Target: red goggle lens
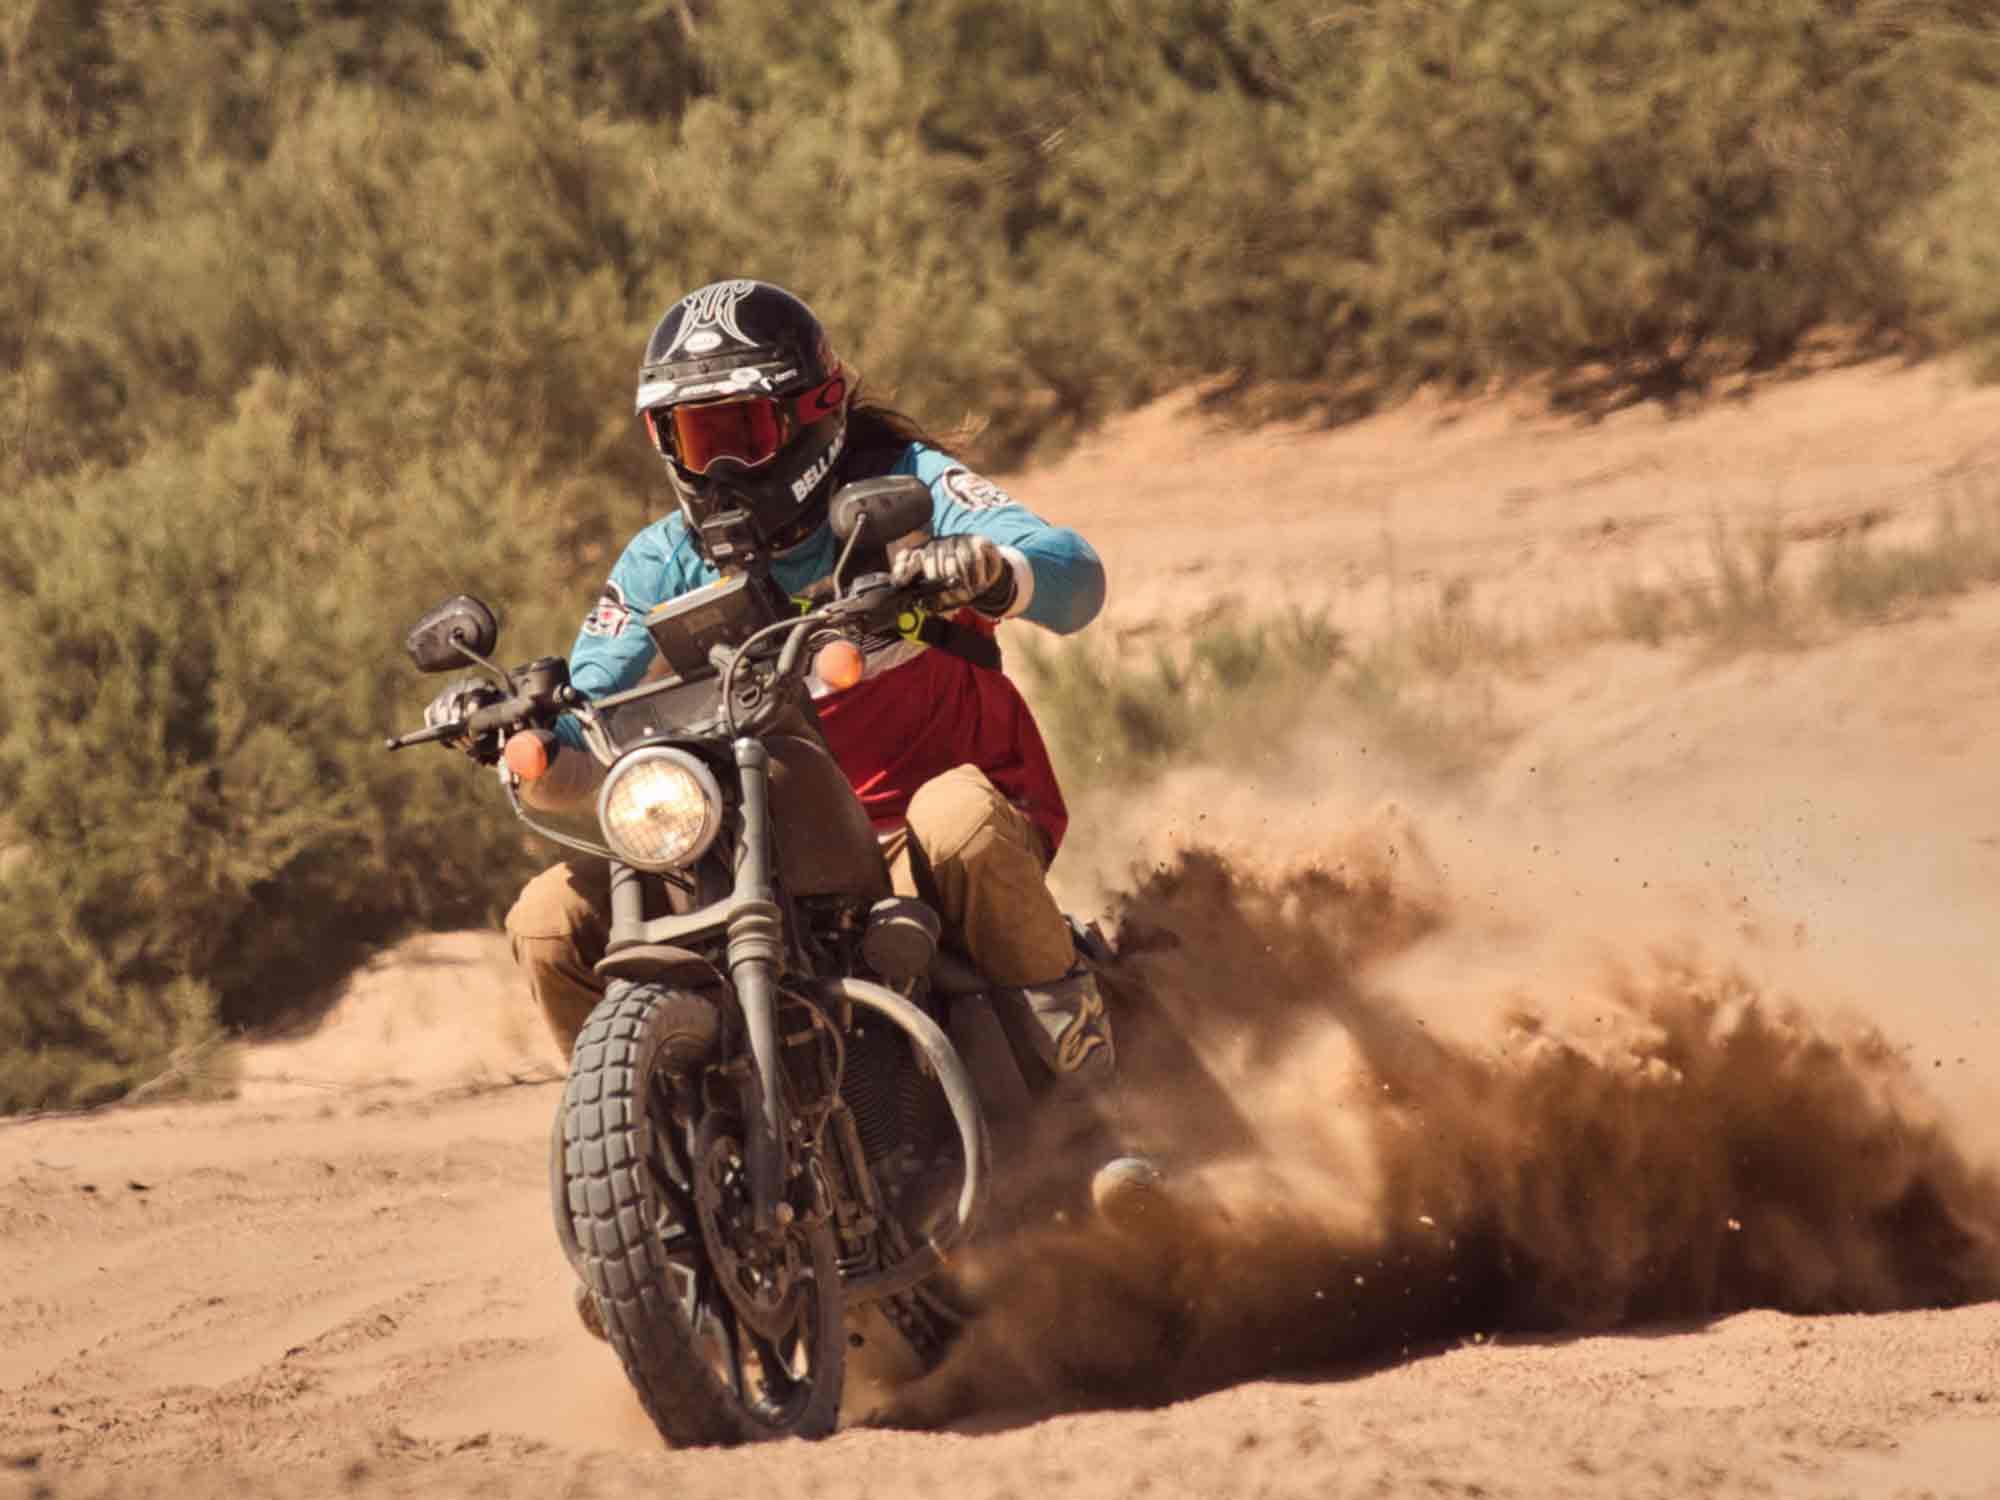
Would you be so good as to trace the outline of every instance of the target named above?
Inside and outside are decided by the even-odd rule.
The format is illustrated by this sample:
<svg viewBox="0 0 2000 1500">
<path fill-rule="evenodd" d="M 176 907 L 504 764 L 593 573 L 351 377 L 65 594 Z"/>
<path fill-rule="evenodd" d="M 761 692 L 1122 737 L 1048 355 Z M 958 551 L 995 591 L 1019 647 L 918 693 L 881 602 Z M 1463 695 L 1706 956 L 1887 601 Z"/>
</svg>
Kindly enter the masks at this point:
<svg viewBox="0 0 2000 1500">
<path fill-rule="evenodd" d="M 768 397 L 752 396 L 716 402 L 675 407 L 666 413 L 648 412 L 656 442 L 692 474 L 705 474 L 718 461 L 733 459 L 746 468 L 756 468 L 772 460 L 783 447 L 788 435 L 783 412 L 778 401 Z"/>
<path fill-rule="evenodd" d="M 755 395 L 646 410 L 644 419 L 658 449 L 692 474 L 703 475 L 717 462 L 732 459 L 746 468 L 758 468 L 774 459 L 800 425 L 811 425 L 837 410 L 847 394 L 845 379 L 839 372 L 820 385 L 789 400 Z"/>
</svg>

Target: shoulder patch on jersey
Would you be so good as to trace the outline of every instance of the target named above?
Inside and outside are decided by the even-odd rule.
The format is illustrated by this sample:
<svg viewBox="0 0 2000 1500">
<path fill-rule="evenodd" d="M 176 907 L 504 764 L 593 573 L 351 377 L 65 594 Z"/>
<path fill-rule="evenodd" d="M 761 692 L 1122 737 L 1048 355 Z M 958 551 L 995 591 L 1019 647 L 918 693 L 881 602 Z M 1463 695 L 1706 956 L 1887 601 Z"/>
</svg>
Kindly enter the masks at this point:
<svg viewBox="0 0 2000 1500">
<path fill-rule="evenodd" d="M 961 466 L 954 466 L 941 475 L 941 482 L 948 495 L 958 503 L 971 510 L 993 509 L 1013 504 L 1012 497 L 989 480 Z"/>
<path fill-rule="evenodd" d="M 608 580 L 603 593 L 582 624 L 583 633 L 591 636 L 612 638 L 622 634 L 632 620 L 632 611 L 620 586 Z"/>
</svg>

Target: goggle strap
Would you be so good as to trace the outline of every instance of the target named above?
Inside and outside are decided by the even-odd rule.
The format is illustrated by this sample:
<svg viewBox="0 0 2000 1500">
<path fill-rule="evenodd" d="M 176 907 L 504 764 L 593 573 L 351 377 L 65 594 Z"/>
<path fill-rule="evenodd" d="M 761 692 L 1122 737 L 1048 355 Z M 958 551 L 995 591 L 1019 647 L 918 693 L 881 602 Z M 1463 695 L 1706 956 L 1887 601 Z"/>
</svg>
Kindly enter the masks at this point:
<svg viewBox="0 0 2000 1500">
<path fill-rule="evenodd" d="M 800 425 L 810 425 L 827 417 L 839 410 L 847 395 L 847 383 L 844 370 L 836 367 L 832 374 L 820 384 L 802 393 L 793 400 L 792 409 Z"/>
</svg>

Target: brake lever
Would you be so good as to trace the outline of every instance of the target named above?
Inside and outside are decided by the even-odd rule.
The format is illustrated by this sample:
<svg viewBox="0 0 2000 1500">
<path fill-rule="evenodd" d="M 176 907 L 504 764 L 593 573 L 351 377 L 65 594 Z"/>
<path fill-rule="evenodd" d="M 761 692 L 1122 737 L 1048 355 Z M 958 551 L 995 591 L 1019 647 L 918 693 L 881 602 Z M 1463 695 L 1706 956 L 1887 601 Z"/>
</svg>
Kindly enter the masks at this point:
<svg viewBox="0 0 2000 1500">
<path fill-rule="evenodd" d="M 465 720 L 433 726 L 401 736 L 390 737 L 385 741 L 384 748 L 392 752 L 404 748 L 456 738 L 465 733 Z"/>
</svg>

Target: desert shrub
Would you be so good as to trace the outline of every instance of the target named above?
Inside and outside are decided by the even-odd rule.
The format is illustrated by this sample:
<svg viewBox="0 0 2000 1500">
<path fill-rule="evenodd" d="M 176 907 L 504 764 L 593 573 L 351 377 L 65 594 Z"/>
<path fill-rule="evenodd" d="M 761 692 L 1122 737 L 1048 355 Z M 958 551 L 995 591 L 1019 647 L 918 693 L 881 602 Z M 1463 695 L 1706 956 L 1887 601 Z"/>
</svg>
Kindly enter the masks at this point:
<svg viewBox="0 0 2000 1500">
<path fill-rule="evenodd" d="M 1657 648 L 1664 643 L 1675 622 L 1675 608 L 1672 595 L 1666 588 L 1629 580 L 1619 584 L 1613 591 L 1609 621 L 1613 633 L 1623 638 Z"/>
<path fill-rule="evenodd" d="M 1963 592 L 1977 584 L 2000 581 L 2000 504 L 1974 497 L 1969 506 L 1941 500 L 1929 537 L 1910 543 L 1878 543 L 1862 528 L 1835 535 L 1822 554 L 1812 580 L 1815 597 L 1836 619 L 1874 620 Z"/>
<path fill-rule="evenodd" d="M 1400 649 L 1412 657 L 1414 665 L 1430 676 L 1447 679 L 1473 668 L 1518 664 L 1526 653 L 1526 644 L 1517 630 L 1478 604 L 1469 579 L 1454 578 L 1433 592 L 1407 619 L 1399 620 L 1396 634 Z"/>
<path fill-rule="evenodd" d="M 1410 622 L 1360 644 L 1350 643 L 1323 612 L 1296 609 L 1260 617 L 1226 609 L 1199 623 L 1181 645 L 1132 656 L 1088 641 L 1025 644 L 1029 692 L 1062 774 L 1079 786 L 1098 782 L 1141 783 L 1172 765 L 1206 761 L 1251 767 L 1292 743 L 1300 724 L 1338 725 L 1418 772 L 1441 777 L 1458 776 L 1485 764 L 1507 736 L 1497 712 L 1491 669 L 1521 665 L 1526 647 L 1518 634 L 1475 612 L 1459 594 L 1437 600 Z M 1449 652 L 1439 653 L 1438 629 L 1455 633 Z"/>
<path fill-rule="evenodd" d="M 2000 102 L 1989 94 L 1980 100 L 1958 142 L 1944 185 L 1924 206 L 1904 252 L 1916 284 L 1939 325 L 1942 339 L 1968 347 L 1987 378 L 2000 377 L 2000 228 L 1989 208 L 2000 192 Z"/>
<path fill-rule="evenodd" d="M 1368 360 L 1377 367 L 1464 376 L 1592 363 L 1680 378 L 1704 352 L 1760 365 L 1784 358 L 1808 330 L 1832 319 L 1888 328 L 1902 324 L 1908 301 L 1894 231 L 1931 189 L 1959 100 L 1946 80 L 1973 67 L 1973 34 L 1949 5 L 1864 4 L 1838 8 L 1811 0 L 1752 7 L 1526 0 L 1509 6 L 1392 4 L 1377 9 L 1364 82 L 1343 140 L 1348 191 L 1374 226 L 1366 298 L 1380 312 L 1363 330 Z"/>
<path fill-rule="evenodd" d="M 472 807 L 471 766 L 433 749 L 393 759 L 380 750 L 385 731 L 414 724 L 433 685 L 397 662 L 395 617 L 356 601 L 419 601 L 471 586 L 502 600 L 527 597 L 544 566 L 540 537 L 488 524 L 489 501 L 509 483 L 497 462 L 475 472 L 409 473 L 394 492 L 333 502 L 311 433 L 316 407 L 304 383 L 272 375 L 251 384 L 229 426 L 201 445 L 155 452 L 129 469 L 43 481 L 12 528 L 11 587 L 0 594 L 0 629 L 34 647 L 34 667 L 10 682 L 10 711 L 0 729 L 0 792 L 19 851 L 0 916 L 0 1050 L 47 1075 L 53 1058 L 96 1058 L 66 1082 L 42 1076 L 43 1101 L 79 1098 L 143 1075 L 219 1022 L 239 1026 L 280 1016 L 336 963 L 411 921 L 489 921 L 532 862 L 504 815 Z M 536 650 L 568 639 L 567 621 L 529 610 L 512 633 Z"/>
<path fill-rule="evenodd" d="M 1719 514 L 1712 519 L 1709 550 L 1711 570 L 1705 579 L 1693 582 L 1683 590 L 1688 617 L 1695 628 L 1708 636 L 1716 647 L 1727 650 L 1787 643 L 1795 639 L 1800 624 L 1796 592 L 1782 571 L 1788 547 L 1784 531 L 1774 517 L 1752 528 L 1746 537 L 1733 532 Z"/>
<path fill-rule="evenodd" d="M 1275 729 L 1309 692 L 1339 671 L 1345 648 L 1342 637 L 1322 613 L 1301 610 L 1259 619 L 1228 609 L 1197 625 L 1181 648 L 1157 648 L 1138 662 L 1125 659 L 1118 651 L 1085 640 L 1052 645 L 1029 638 L 1021 645 L 1034 701 L 1063 767 L 1081 780 L 1141 777 L 1167 764 L 1231 748 L 1252 754 L 1265 730 Z"/>
<path fill-rule="evenodd" d="M 1065 780 L 1080 787 L 1106 782 L 1135 787 L 1175 765 L 1209 762 L 1251 768 L 1290 751 L 1301 726 L 1337 727 L 1367 750 L 1379 750 L 1410 772 L 1446 781 L 1485 767 L 1510 736 L 1498 709 L 1494 669 L 1520 664 L 1523 642 L 1512 632 L 1479 643 L 1462 658 L 1442 663 L 1402 630 L 1353 646 L 1319 613 L 1299 611 L 1258 620 L 1229 613 L 1196 629 L 1183 652 L 1159 650 L 1138 661 L 1082 642 L 1027 650 L 1030 695 Z"/>
<path fill-rule="evenodd" d="M 720 7 L 587 1 L 226 1 L 166 10 L 98 0 L 33 0 L 0 26 L 0 84 L 25 104 L 0 125 L 0 165 L 19 204 L 6 247 L 26 273 L 0 295 L 0 336 L 23 440 L 8 457 L 25 474 L 134 455 L 150 430 L 216 421 L 258 368 L 319 372 L 351 406 L 360 370 L 379 394 L 349 415 L 358 452 L 474 410 L 525 464 L 637 478 L 618 398 L 645 327 L 671 292 L 736 269 L 788 281 L 814 300 L 877 386 L 916 393 L 939 420 L 984 423 L 989 454 L 1017 454 L 1189 377 L 1229 371 L 1246 381 L 1403 383 L 1588 365 L 1670 385 L 1712 363 L 1772 363 L 1828 321 L 1886 337 L 1942 318 L 1977 333 L 1988 281 L 1931 194 L 1983 202 L 1981 133 L 1994 53 L 1984 12 L 1942 0 L 1790 1 L 1767 6 L 1390 1 L 1337 13 L 1299 1 L 1172 0 L 1130 9 L 991 4 Z"/>
</svg>

